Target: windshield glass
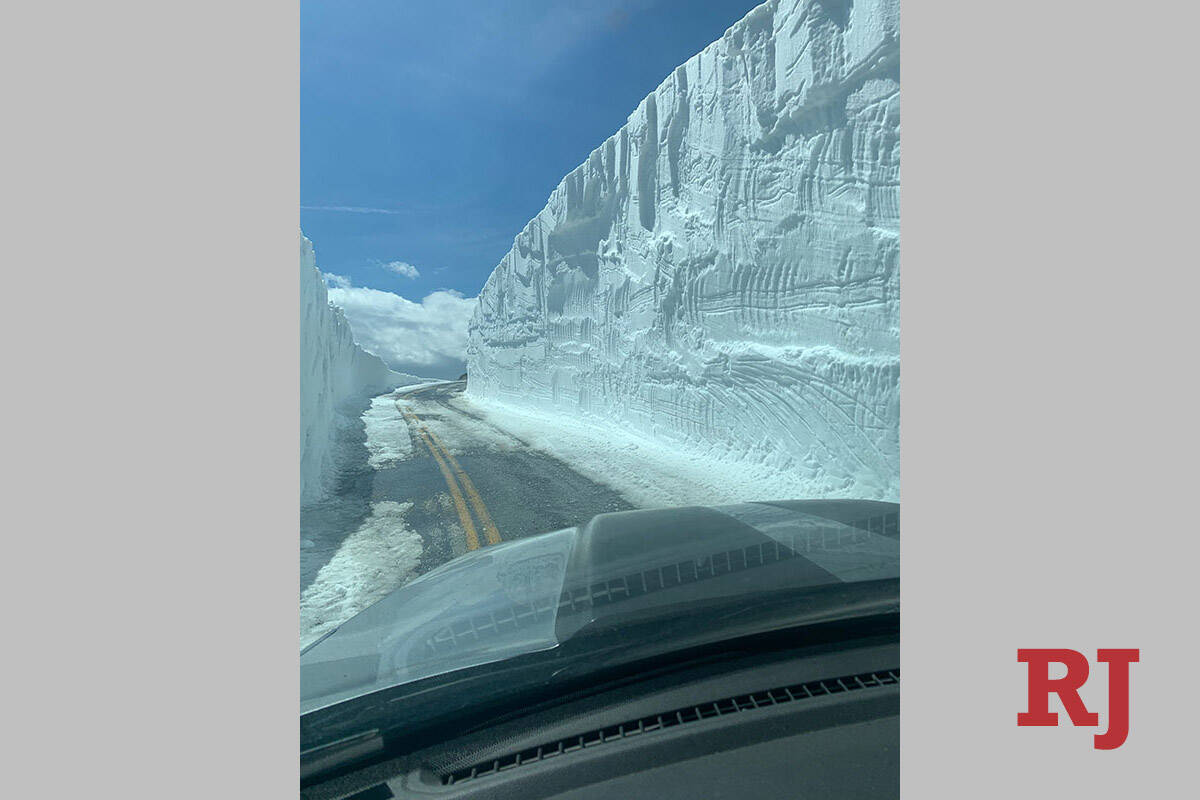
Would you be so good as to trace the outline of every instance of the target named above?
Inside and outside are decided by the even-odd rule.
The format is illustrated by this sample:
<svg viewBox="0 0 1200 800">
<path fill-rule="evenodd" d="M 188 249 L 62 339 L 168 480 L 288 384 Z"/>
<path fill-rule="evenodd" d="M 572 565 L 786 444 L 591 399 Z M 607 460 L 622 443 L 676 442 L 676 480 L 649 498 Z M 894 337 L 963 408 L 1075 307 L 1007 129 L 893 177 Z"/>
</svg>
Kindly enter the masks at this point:
<svg viewBox="0 0 1200 800">
<path fill-rule="evenodd" d="M 342 625 L 302 654 L 302 709 L 307 711 L 361 694 L 523 654 L 551 649 L 591 628 L 676 615 L 679 605 L 758 597 L 770 592 L 841 583 L 890 579 L 899 577 L 899 515 L 886 504 L 854 510 L 844 522 L 777 505 L 750 503 L 724 507 L 609 514 L 582 528 L 567 529 L 473 552 L 417 579 Z"/>
<path fill-rule="evenodd" d="M 416 579 L 347 622 L 301 654 L 302 711 L 367 691 L 556 646 L 555 623 L 558 598 L 562 590 L 566 564 L 578 531 L 570 528 L 515 543 L 473 552 Z"/>
</svg>

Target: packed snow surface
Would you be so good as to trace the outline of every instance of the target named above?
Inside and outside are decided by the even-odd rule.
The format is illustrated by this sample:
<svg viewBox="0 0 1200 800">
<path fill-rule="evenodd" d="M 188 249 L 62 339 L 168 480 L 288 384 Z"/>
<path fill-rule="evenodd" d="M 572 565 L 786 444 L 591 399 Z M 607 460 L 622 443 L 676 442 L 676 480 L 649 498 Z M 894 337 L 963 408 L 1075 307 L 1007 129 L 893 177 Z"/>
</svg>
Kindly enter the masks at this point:
<svg viewBox="0 0 1200 800">
<path fill-rule="evenodd" d="M 570 465 L 579 474 L 612 488 L 636 508 L 731 504 L 753 499 L 766 500 L 802 496 L 809 489 L 803 476 L 773 469 L 761 464 L 740 464 L 733 470 L 727 460 L 707 454 L 697 448 L 680 449 L 640 433 L 584 418 L 557 417 L 550 426 L 539 410 L 465 398 L 449 402 L 473 415 L 454 420 L 457 425 L 471 428 L 475 441 L 487 441 L 497 449 L 514 448 L 513 437 L 525 445 L 548 454 Z M 440 438 L 453 440 L 453 434 L 438 429 Z"/>
<path fill-rule="evenodd" d="M 350 327 L 341 310 L 329 304 L 326 284 L 316 266 L 312 242 L 300 235 L 301 325 L 300 405 L 301 409 L 301 504 L 308 504 L 326 497 L 334 487 L 341 464 L 349 454 L 339 452 L 340 430 L 354 423 L 360 408 L 351 408 L 355 403 L 362 404 L 371 396 L 420 379 L 391 371 L 380 358 L 365 351 L 356 344 Z"/>
<path fill-rule="evenodd" d="M 369 408 L 362 415 L 366 438 L 365 446 L 368 452 L 368 466 L 376 470 L 387 469 L 412 457 L 414 447 L 407 423 L 397 407 L 394 396 L 390 394 L 374 397 Z"/>
<path fill-rule="evenodd" d="M 609 425 L 737 470 L 752 465 L 797 479 L 795 494 L 899 498 L 899 37 L 897 0 L 773 0 L 754 9 L 717 41 L 679 67 L 637 107 L 624 126 L 560 183 L 541 212 L 524 228 L 485 285 L 470 326 L 468 396 L 478 403 Z"/>
<path fill-rule="evenodd" d="M 382 501 L 371 504 L 370 516 L 344 542 L 330 561 L 322 567 L 313 583 L 302 592 L 300 600 L 301 648 L 314 641 L 330 629 L 342 623 L 414 577 L 422 551 L 422 538 L 405 523 L 405 516 L 413 504 Z"/>
</svg>

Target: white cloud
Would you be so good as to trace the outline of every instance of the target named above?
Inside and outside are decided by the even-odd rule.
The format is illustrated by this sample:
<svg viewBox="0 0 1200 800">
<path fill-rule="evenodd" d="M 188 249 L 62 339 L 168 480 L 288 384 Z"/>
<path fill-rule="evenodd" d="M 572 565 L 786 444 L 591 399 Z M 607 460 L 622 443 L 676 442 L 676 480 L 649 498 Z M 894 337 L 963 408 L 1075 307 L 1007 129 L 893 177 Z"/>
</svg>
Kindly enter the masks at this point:
<svg viewBox="0 0 1200 800">
<path fill-rule="evenodd" d="M 357 287 L 330 289 L 329 300 L 343 309 L 359 344 L 384 359 L 392 369 L 424 377 L 455 378 L 465 370 L 465 354 L 467 342 L 467 326 L 476 304 L 476 298 L 466 298 L 454 290 L 437 290 L 416 303 L 394 293 L 375 289 Z"/>
<path fill-rule="evenodd" d="M 344 289 L 349 288 L 353 285 L 349 277 L 332 273 L 322 273 L 327 285 L 331 289 Z"/>
<path fill-rule="evenodd" d="M 420 274 L 417 268 L 413 265 L 402 261 L 397 260 L 382 264 L 383 268 L 396 274 L 413 279 L 418 278 Z"/>
</svg>

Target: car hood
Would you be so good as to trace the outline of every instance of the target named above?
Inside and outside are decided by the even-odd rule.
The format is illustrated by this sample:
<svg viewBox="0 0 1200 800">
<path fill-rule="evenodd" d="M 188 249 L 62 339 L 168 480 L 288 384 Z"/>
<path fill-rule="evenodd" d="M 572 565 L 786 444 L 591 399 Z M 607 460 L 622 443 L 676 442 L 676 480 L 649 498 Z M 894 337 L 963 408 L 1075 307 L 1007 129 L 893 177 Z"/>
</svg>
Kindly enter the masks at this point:
<svg viewBox="0 0 1200 800">
<path fill-rule="evenodd" d="M 600 515 L 583 525 L 491 546 L 465 554 L 409 582 L 310 645 L 301 653 L 301 711 L 306 712 L 375 690 L 556 647 L 583 630 L 637 616 L 644 620 L 674 608 L 783 589 L 899 578 L 899 506 L 893 503 L 853 500 L 808 500 L 620 512 Z"/>
</svg>

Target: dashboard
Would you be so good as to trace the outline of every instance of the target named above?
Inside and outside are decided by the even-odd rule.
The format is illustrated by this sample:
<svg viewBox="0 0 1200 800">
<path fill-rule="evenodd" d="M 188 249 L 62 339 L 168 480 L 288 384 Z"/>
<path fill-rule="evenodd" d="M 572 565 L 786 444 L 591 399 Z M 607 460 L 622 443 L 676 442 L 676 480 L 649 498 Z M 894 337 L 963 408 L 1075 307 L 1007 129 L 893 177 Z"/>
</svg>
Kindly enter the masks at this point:
<svg viewBox="0 0 1200 800">
<path fill-rule="evenodd" d="M 885 635 L 838 645 L 798 646 L 771 654 L 753 653 L 688 664 L 511 713 L 466 732 L 303 787 L 300 794 L 308 800 L 385 800 L 389 798 L 498 798 L 594 800 L 620 798 L 738 798 L 887 798 L 899 795 L 899 638 Z"/>
</svg>

